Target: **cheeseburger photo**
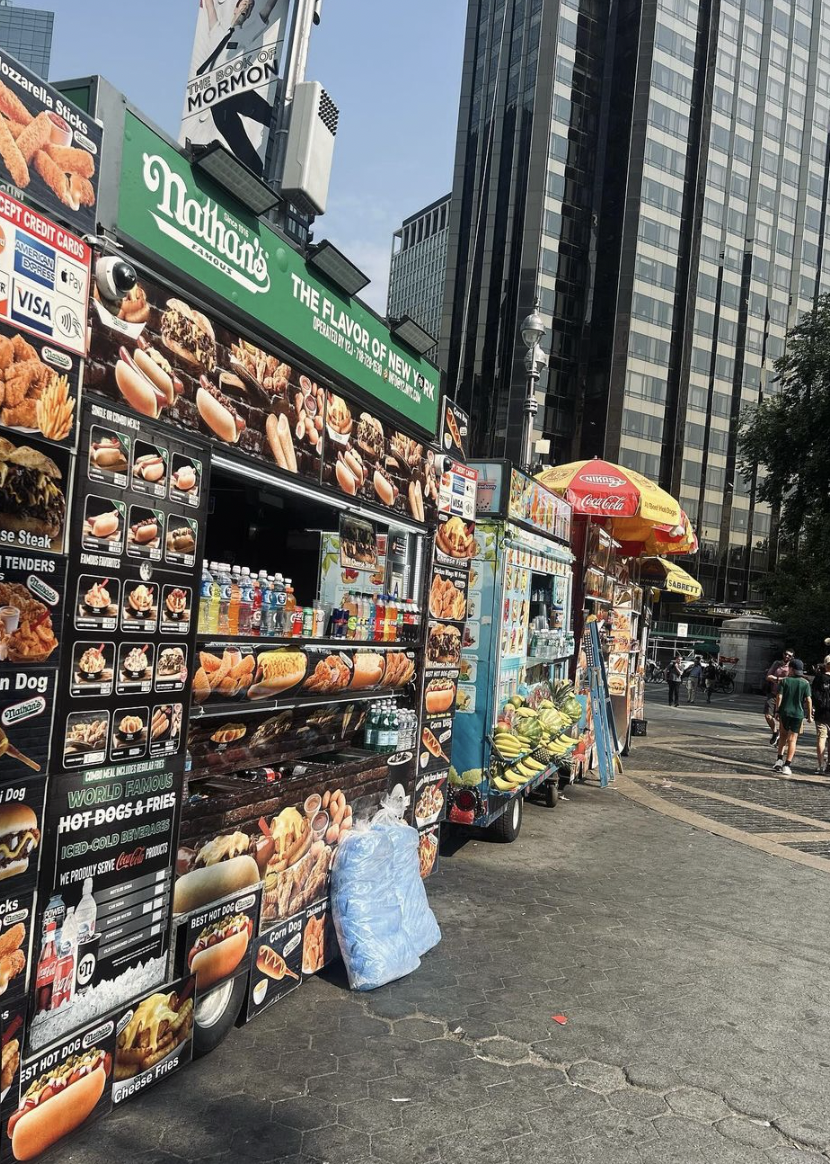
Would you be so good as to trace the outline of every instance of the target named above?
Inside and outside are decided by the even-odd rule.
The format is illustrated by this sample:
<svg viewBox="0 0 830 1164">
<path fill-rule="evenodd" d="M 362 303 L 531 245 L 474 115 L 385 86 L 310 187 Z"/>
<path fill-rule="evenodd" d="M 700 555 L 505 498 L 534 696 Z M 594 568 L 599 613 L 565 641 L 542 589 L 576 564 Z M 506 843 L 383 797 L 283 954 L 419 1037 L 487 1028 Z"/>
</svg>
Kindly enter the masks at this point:
<svg viewBox="0 0 830 1164">
<path fill-rule="evenodd" d="M 41 836 L 36 815 L 32 809 L 24 804 L 11 804 L 0 807 L 0 880 L 18 875 L 27 871 L 30 859 L 39 844 Z"/>
</svg>

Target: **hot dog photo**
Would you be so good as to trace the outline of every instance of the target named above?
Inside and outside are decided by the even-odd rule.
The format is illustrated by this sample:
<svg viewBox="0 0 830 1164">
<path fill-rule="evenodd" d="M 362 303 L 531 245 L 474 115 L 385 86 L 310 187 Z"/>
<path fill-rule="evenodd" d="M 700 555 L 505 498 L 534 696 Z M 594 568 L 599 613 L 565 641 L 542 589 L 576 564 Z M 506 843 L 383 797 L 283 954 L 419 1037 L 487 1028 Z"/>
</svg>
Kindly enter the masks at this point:
<svg viewBox="0 0 830 1164">
<path fill-rule="evenodd" d="M 114 1022 L 107 1022 L 91 1032 L 89 1038 L 84 1031 L 73 1037 L 70 1042 L 26 1062 L 21 1070 L 20 1101 L 6 1123 L 5 1130 L 11 1149 L 11 1157 L 18 1162 L 32 1160 L 92 1119 L 100 1118 L 110 1110 L 114 1043 Z"/>
<path fill-rule="evenodd" d="M 82 545 L 85 550 L 115 555 L 120 555 L 123 549 L 126 508 L 123 502 L 90 494 L 86 499 L 83 518 Z"/>
<path fill-rule="evenodd" d="M 97 426 L 92 426 L 87 468 L 88 476 L 91 481 L 98 481 L 122 488 L 126 486 L 130 455 L 131 438 L 114 430 Z"/>
<path fill-rule="evenodd" d="M 193 976 L 198 997 L 218 983 L 247 972 L 253 952 L 253 941 L 260 904 L 260 889 L 258 883 L 247 891 L 221 899 L 192 914 L 177 932 L 176 959 L 182 973 Z"/>
<path fill-rule="evenodd" d="M 164 498 L 167 492 L 168 458 L 167 450 L 143 441 L 136 441 L 134 449 L 131 477 L 131 487 L 133 492 L 154 497 Z"/>
</svg>

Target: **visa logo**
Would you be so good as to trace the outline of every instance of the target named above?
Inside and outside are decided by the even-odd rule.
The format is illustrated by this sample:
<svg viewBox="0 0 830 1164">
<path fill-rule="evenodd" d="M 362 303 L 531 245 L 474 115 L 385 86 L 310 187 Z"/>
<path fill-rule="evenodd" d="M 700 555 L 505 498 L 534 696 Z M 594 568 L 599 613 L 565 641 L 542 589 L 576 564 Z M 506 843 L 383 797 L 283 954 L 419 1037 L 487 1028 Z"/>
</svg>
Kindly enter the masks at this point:
<svg viewBox="0 0 830 1164">
<path fill-rule="evenodd" d="M 14 280 L 11 318 L 47 335 L 52 335 L 52 306 L 51 299 L 34 291 Z"/>
</svg>

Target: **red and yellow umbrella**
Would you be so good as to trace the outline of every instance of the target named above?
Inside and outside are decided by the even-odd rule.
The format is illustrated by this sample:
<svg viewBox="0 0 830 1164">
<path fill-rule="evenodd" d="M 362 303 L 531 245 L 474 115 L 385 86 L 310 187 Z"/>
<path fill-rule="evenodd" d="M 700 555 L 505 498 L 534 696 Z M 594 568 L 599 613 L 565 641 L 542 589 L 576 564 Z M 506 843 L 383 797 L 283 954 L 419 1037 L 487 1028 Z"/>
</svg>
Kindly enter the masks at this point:
<svg viewBox="0 0 830 1164">
<path fill-rule="evenodd" d="M 573 507 L 575 513 L 599 519 L 625 519 L 638 518 L 652 526 L 657 523 L 670 530 L 682 523 L 682 512 L 677 501 L 651 480 L 634 471 L 598 458 L 546 468 L 537 477 L 543 485 L 564 497 Z M 619 540 L 619 534 L 613 531 L 613 536 Z"/>
<path fill-rule="evenodd" d="M 638 557 L 648 555 L 688 555 L 696 553 L 698 548 L 698 539 L 685 511 L 681 510 L 681 521 L 674 526 L 645 522 L 638 518 L 624 519 L 612 519 L 605 524 L 611 534 L 621 545 L 621 553 L 626 556 Z"/>
</svg>

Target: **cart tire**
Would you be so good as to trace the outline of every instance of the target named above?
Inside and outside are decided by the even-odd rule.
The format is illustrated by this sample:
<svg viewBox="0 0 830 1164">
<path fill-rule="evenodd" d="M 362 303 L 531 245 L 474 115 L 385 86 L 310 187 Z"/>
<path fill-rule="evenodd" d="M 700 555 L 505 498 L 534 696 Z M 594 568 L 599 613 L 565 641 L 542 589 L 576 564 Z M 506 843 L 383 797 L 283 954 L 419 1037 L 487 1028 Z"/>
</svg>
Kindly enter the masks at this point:
<svg viewBox="0 0 830 1164">
<path fill-rule="evenodd" d="M 559 799 L 559 786 L 558 779 L 549 779 L 546 783 L 546 806 L 552 809 L 556 807 Z"/>
<path fill-rule="evenodd" d="M 521 828 L 523 812 L 523 795 L 516 794 L 505 812 L 489 827 L 488 831 L 492 839 L 498 843 L 511 843 L 517 839 Z"/>
<path fill-rule="evenodd" d="M 734 692 L 735 684 L 734 679 L 729 677 L 722 680 L 722 689 L 725 695 L 730 695 Z"/>
<path fill-rule="evenodd" d="M 247 975 L 241 975 L 214 988 L 197 1001 L 194 1014 L 193 1059 L 198 1059 L 215 1050 L 226 1037 L 235 1024 L 243 1003 L 247 990 Z"/>
</svg>

